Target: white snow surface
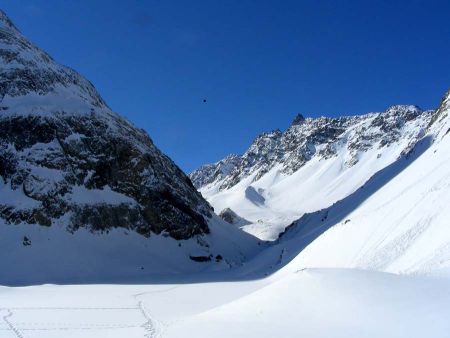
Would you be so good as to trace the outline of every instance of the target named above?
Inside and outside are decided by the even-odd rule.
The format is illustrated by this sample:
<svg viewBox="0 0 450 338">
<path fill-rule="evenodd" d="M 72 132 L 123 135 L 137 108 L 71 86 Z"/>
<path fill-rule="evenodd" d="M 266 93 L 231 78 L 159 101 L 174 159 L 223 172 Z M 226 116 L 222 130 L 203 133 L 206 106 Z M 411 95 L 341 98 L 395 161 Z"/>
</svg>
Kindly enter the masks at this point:
<svg viewBox="0 0 450 338">
<path fill-rule="evenodd" d="M 450 329 L 450 293 L 449 280 L 394 275 L 385 273 L 340 269 L 309 269 L 286 274 L 278 274 L 266 279 L 232 282 L 214 282 L 187 284 L 174 283 L 161 285 L 72 285 L 61 286 L 49 285 L 18 288 L 0 287 L 0 337 L 27 337 L 46 338 L 75 337 L 116 338 L 123 337 L 135 338 L 152 337 L 275 337 L 342 337 L 349 338 L 372 337 L 429 337 L 446 338 Z"/>
<path fill-rule="evenodd" d="M 113 284 L 69 285 L 49 285 L 0 288 L 0 337 L 227 337 L 344 337 L 349 338 L 372 337 L 447 337 L 450 330 L 450 234 L 448 227 L 449 212 L 446 206 L 450 192 L 450 155 L 446 150 L 450 145 L 450 136 L 445 133 L 446 121 L 441 121 L 441 128 L 435 128 L 419 143 L 408 157 L 393 162 L 369 179 L 363 186 L 330 207 L 305 215 L 291 226 L 281 238 L 271 244 L 262 242 L 260 254 L 249 255 L 244 264 L 230 269 L 212 269 L 208 266 L 196 270 L 187 265 L 185 274 L 167 274 L 171 261 L 179 260 L 181 255 L 173 240 L 161 236 L 153 238 L 152 246 L 168 254 L 153 261 L 151 256 L 124 258 L 125 244 L 106 253 L 116 256 L 116 263 L 108 267 L 92 266 L 91 250 L 79 250 L 87 265 L 108 274 L 116 268 L 123 281 Z M 163 273 L 149 284 L 139 284 L 140 278 L 127 278 L 121 265 L 125 261 L 131 271 L 148 260 Z M 24 269 L 25 273 L 35 273 L 39 268 L 23 259 L 20 264 L 3 265 L 0 271 Z M 2 245 L 13 242 L 7 239 Z M 143 274 L 151 267 L 146 265 Z M 18 232 L 16 242 L 22 237 Z"/>
<path fill-rule="evenodd" d="M 276 164 L 266 173 L 258 178 L 259 171 L 255 171 L 230 188 L 222 189 L 223 179 L 217 180 L 200 188 L 202 194 L 218 212 L 226 208 L 230 208 L 240 216 L 254 223 L 241 228 L 246 231 L 264 240 L 275 240 L 285 227 L 306 213 L 313 212 L 328 207 L 337 201 L 353 193 L 377 172 L 395 162 L 405 150 L 409 149 L 411 143 L 417 135 L 424 135 L 429 119 L 429 114 L 425 112 L 423 116 L 405 124 L 401 131 L 402 136 L 397 141 L 385 146 L 381 146 L 375 137 L 368 150 L 356 151 L 349 146 L 362 131 L 370 136 L 378 133 L 379 129 L 369 126 L 375 117 L 380 115 L 370 114 L 360 117 L 355 117 L 356 121 L 355 125 L 348 128 L 332 146 L 336 150 L 336 154 L 330 157 L 322 156 L 319 151 L 308 161 L 296 171 L 292 173 L 285 173 L 286 162 L 280 162 Z M 349 165 L 350 158 L 358 158 L 355 164 Z"/>
<path fill-rule="evenodd" d="M 202 192 L 219 212 L 228 207 L 253 223 L 242 228 L 273 243 L 261 242 L 215 217 L 209 223 L 211 234 L 179 242 L 162 234 L 145 238 L 132 231 L 115 228 L 106 233 L 93 233 L 81 228 L 71 234 L 66 229 L 65 218 L 49 227 L 32 224 L 0 224 L 0 245 L 4 253 L 0 263 L 0 308 L 0 338 L 103 337 L 331 337 L 448 337 L 450 330 L 450 234 L 449 226 L 450 172 L 449 96 L 441 104 L 434 124 L 428 128 L 427 119 L 405 124 L 401 138 L 392 144 L 354 153 L 346 145 L 353 132 L 351 128 L 335 143 L 336 157 L 314 156 L 296 171 L 288 173 L 280 162 L 259 178 L 256 170 L 229 189 L 221 190 L 217 181 L 202 188 Z M 83 89 L 56 84 L 53 91 L 41 96 L 30 95 L 20 99 L 7 95 L 3 102 L 10 108 L 3 114 L 42 114 L 60 111 L 60 99 L 64 99 L 64 112 L 104 112 L 106 116 L 115 116 L 97 97 L 90 84 L 83 82 Z M 88 192 L 77 188 L 67 197 L 74 203 L 132 203 L 125 197 L 106 188 Z M 27 210 L 37 206 L 19 190 L 12 190 L 0 181 L 0 201 Z M 19 49 L 22 60 L 36 62 L 37 69 L 56 66 L 42 54 L 30 54 L 29 48 Z M 36 166 L 33 170 L 43 178 L 41 188 L 43 192 L 61 177 Z M 399 157 L 417 135 L 423 138 L 408 157 Z M 0 10 L 0 30 L 16 31 Z M 188 257 L 211 255 L 211 262 L 195 262 Z M 20 64 L 6 64 L 6 68 L 16 69 Z M 280 239 L 275 238 L 294 221 Z M 222 174 L 226 175 L 230 169 L 225 164 Z M 228 258 L 216 262 L 217 254 Z M 67 99 L 73 97 L 73 105 L 66 105 Z"/>
<path fill-rule="evenodd" d="M 7 255 L 0 263 L 0 284 L 13 285 L 26 285 L 52 282 L 61 284 L 80 283 L 136 283 L 155 282 L 166 276 L 174 276 L 202 271 L 227 270 L 231 267 L 240 265 L 260 251 L 260 247 L 255 239 L 214 216 L 209 223 L 211 233 L 206 236 L 197 236 L 187 240 L 176 240 L 168 236 L 153 234 L 148 238 L 126 229 L 114 228 L 105 232 L 91 232 L 82 228 L 71 233 L 67 229 L 64 219 L 49 227 L 30 224 L 11 225 L 7 224 L 0 224 L 0 245 Z M 194 262 L 189 256 L 208 256 L 211 255 L 211 262 Z M 28 247 L 23 244 L 25 236 L 32 243 Z M 219 255 L 225 258 L 219 262 L 214 258 Z"/>
<path fill-rule="evenodd" d="M 360 189 L 327 209 L 307 215 L 301 219 L 283 236 L 281 241 L 288 242 L 292 240 L 298 243 L 300 238 L 313 238 L 319 235 L 294 261 L 301 267 L 351 267 L 399 273 L 440 273 L 448 274 L 450 270 L 450 234 L 448 223 L 450 216 L 448 205 L 450 198 L 450 155 L 447 150 L 450 145 L 450 139 L 448 135 L 441 140 L 437 141 L 426 150 L 428 139 L 419 145 L 416 150 L 420 156 L 398 161 L 377 174 Z"/>
</svg>

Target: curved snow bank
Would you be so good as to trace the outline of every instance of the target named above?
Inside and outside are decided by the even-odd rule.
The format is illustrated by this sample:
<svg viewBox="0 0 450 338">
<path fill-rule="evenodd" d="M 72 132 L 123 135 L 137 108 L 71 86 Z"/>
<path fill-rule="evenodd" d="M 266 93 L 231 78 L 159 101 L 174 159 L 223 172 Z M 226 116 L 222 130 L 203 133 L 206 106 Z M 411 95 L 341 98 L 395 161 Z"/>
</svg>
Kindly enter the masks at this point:
<svg viewBox="0 0 450 338">
<path fill-rule="evenodd" d="M 398 276 L 384 273 L 352 270 L 324 269 L 313 269 L 298 272 L 277 280 L 259 289 L 254 284 L 252 292 L 235 300 L 196 314 L 174 321 L 165 328 L 164 337 L 181 337 L 185 336 L 206 337 L 316 337 L 377 337 L 447 337 L 450 327 L 448 319 L 450 315 L 450 291 L 447 280 L 438 280 L 415 277 Z M 238 289 L 250 285 L 242 283 L 233 283 L 229 288 Z M 219 293 L 226 293 L 227 285 L 217 285 Z M 149 297 L 147 301 L 150 305 L 153 299 Z M 196 290 L 191 286 L 190 295 Z M 179 288 L 176 293 L 182 294 Z M 171 297 L 169 292 L 165 297 Z"/>
</svg>

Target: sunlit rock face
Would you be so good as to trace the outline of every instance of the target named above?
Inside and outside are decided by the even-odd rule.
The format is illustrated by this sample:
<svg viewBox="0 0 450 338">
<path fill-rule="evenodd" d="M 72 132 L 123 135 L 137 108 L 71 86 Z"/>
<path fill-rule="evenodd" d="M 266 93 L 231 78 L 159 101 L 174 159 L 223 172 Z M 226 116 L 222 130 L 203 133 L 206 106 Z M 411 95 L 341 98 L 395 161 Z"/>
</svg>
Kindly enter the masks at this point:
<svg viewBox="0 0 450 338">
<path fill-rule="evenodd" d="M 225 190 L 234 186 L 247 177 L 255 173 L 253 180 L 257 180 L 276 166 L 280 167 L 282 173 L 289 175 L 295 172 L 313 158 L 326 159 L 336 156 L 338 152 L 344 147 L 348 154 L 345 165 L 351 167 L 357 163 L 360 155 L 368 150 L 375 148 L 383 149 L 402 140 L 405 153 L 423 136 L 432 115 L 433 111 L 424 111 L 417 106 L 409 105 L 395 105 L 380 113 L 371 113 L 363 115 L 336 117 L 305 118 L 300 114 L 295 117 L 290 127 L 285 131 L 276 130 L 259 135 L 242 156 L 232 155 L 214 164 L 208 164 L 191 173 L 190 177 L 197 188 L 201 188 L 210 184 L 218 185 L 220 190 Z"/>
</svg>

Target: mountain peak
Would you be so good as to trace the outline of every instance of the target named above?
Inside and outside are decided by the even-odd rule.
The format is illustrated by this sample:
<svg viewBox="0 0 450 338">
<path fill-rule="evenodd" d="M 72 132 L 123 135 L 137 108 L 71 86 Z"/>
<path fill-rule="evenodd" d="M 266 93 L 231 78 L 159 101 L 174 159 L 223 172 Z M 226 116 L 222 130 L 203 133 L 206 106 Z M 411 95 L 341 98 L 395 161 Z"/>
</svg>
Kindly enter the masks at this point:
<svg viewBox="0 0 450 338">
<path fill-rule="evenodd" d="M 298 113 L 295 117 L 291 125 L 299 125 L 303 123 L 305 119 L 305 118 L 302 114 Z"/>
<path fill-rule="evenodd" d="M 109 109 L 91 82 L 75 71 L 56 62 L 45 52 L 22 36 L 5 13 L 0 11 L 0 77 L 2 81 L 0 88 L 0 224 L 4 222 L 37 224 L 49 226 L 64 216 L 68 228 L 75 230 L 81 227 L 88 227 L 93 231 L 122 227 L 146 236 L 163 233 L 177 239 L 187 239 L 195 235 L 209 233 L 208 221 L 211 216 L 211 207 L 192 186 L 183 172 L 153 144 L 149 136 Z M 9 193 L 31 202 L 29 207 L 21 209 L 21 202 L 4 198 Z"/>
<path fill-rule="evenodd" d="M 51 115 L 57 112 L 64 112 L 64 114 L 89 114 L 93 111 L 103 112 L 111 115 L 106 104 L 92 84 L 75 71 L 57 63 L 44 51 L 36 46 L 23 36 L 4 12 L 0 10 L 0 76 L 3 80 L 0 92 L 2 111 L 2 115 L 18 116 L 33 115 Z M 27 100 L 23 100 L 23 96 L 27 96 Z"/>
<path fill-rule="evenodd" d="M 9 28 L 7 29 L 12 29 L 18 31 L 18 30 L 13 23 L 9 18 L 4 11 L 0 9 L 0 29 Z"/>
<path fill-rule="evenodd" d="M 399 153 L 406 152 L 411 149 L 403 145 L 413 145 L 421 136 L 424 128 L 428 125 L 431 115 L 422 111 L 419 107 L 412 105 L 396 105 L 388 108 L 384 113 L 351 116 L 307 118 L 300 114 L 295 117 L 291 125 L 285 132 L 276 131 L 259 135 L 244 154 L 233 163 L 238 163 L 228 175 L 215 175 L 218 165 L 209 166 L 207 171 L 201 168 L 190 175 L 196 187 L 201 190 L 205 185 L 201 182 L 214 183 L 219 191 L 231 188 L 246 178 L 251 177 L 251 182 L 256 181 L 274 168 L 285 175 L 290 175 L 297 171 L 314 157 L 320 161 L 345 156 L 344 163 L 347 168 L 354 166 L 359 160 L 361 155 L 369 151 L 381 153 L 382 149 L 394 145 L 398 147 Z"/>
<path fill-rule="evenodd" d="M 408 105 L 402 104 L 399 104 L 388 107 L 384 113 L 390 113 L 409 112 L 413 112 L 420 113 L 424 111 L 418 106 L 416 105 Z"/>
</svg>

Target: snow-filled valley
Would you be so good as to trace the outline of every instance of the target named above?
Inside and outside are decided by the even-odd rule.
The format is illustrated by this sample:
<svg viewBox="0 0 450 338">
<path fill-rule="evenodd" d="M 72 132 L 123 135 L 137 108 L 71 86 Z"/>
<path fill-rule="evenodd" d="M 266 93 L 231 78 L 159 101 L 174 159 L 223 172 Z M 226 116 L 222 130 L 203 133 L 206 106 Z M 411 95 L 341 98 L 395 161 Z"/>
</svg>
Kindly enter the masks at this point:
<svg viewBox="0 0 450 338">
<path fill-rule="evenodd" d="M 382 112 L 356 116 L 308 118 L 298 115 L 287 130 L 260 134 L 243 155 L 231 155 L 213 164 L 208 164 L 187 175 L 154 145 L 148 135 L 109 108 L 89 81 L 71 69 L 57 64 L 51 57 L 27 40 L 0 10 L 0 76 L 5 80 L 0 87 L 0 338 L 118 337 L 348 337 L 448 337 L 450 332 L 450 149 L 450 90 L 435 110 L 425 111 L 414 105 L 395 105 Z"/>
<path fill-rule="evenodd" d="M 212 165 L 207 165 L 193 172 L 190 176 L 203 195 L 213 206 L 217 212 L 229 208 L 251 223 L 242 228 L 264 240 L 275 240 L 286 227 L 305 213 L 313 212 L 328 207 L 337 201 L 352 194 L 377 172 L 393 163 L 401 156 L 409 152 L 419 139 L 424 138 L 432 113 L 413 106 L 394 106 L 383 112 L 351 117 L 308 119 L 297 120 L 283 133 L 279 132 L 265 133 L 257 137 L 245 154 L 240 157 L 228 157 Z"/>
<path fill-rule="evenodd" d="M 72 285 L 66 281 L 61 285 L 5 286 L 0 289 L 1 318 L 0 337 L 272 337 L 277 334 L 286 337 L 447 337 L 450 329 L 450 234 L 448 230 L 449 211 L 446 207 L 450 192 L 450 155 L 446 150 L 450 145 L 448 100 L 443 102 L 437 124 L 431 125 L 428 132 L 407 156 L 398 159 L 374 175 L 351 194 L 323 210 L 306 214 L 289 226 L 283 235 L 274 242 L 262 242 L 241 265 L 215 270 L 207 267 L 202 270 L 189 269 L 176 273 L 150 274 L 114 283 Z M 14 266 L 2 267 L 2 271 L 14 269 L 34 274 L 31 264 L 25 263 L 29 257 Z M 177 253 L 166 244 L 159 247 L 160 252 Z M 146 264 L 131 256 L 125 265 L 132 261 Z M 88 251 L 84 259 L 89 264 Z"/>
<path fill-rule="evenodd" d="M 0 288 L 1 316 L 0 337 L 37 337 L 41 338 L 66 337 L 131 337 L 272 337 L 276 335 L 290 337 L 447 337 L 450 326 L 448 319 L 450 312 L 450 292 L 448 281 L 423 277 L 401 276 L 378 272 L 340 269 L 309 269 L 252 281 L 151 285 L 95 285 L 61 286 L 46 285 L 13 289 Z"/>
</svg>

